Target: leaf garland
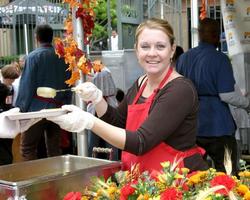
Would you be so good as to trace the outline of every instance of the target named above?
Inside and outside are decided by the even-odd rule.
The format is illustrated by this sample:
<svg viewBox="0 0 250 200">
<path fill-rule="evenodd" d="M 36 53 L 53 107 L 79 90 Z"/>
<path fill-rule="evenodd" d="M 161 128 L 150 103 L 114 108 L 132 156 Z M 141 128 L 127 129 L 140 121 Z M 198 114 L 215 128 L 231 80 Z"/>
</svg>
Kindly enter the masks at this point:
<svg viewBox="0 0 250 200">
<path fill-rule="evenodd" d="M 63 3 L 69 4 L 70 11 L 64 23 L 65 33 L 63 38 L 55 38 L 54 41 L 56 54 L 61 58 L 64 58 L 66 64 L 68 64 L 68 68 L 67 70 L 71 72 L 71 77 L 65 82 L 70 86 L 75 84 L 80 78 L 80 73 L 86 74 L 90 74 L 92 72 L 99 72 L 103 67 L 100 61 L 96 61 L 92 62 L 88 57 L 87 59 L 86 53 L 80 49 L 79 49 L 78 45 L 73 36 L 72 10 L 76 8 L 76 18 L 80 18 L 81 20 L 84 32 L 84 45 L 88 45 L 88 39 L 92 34 L 94 26 L 94 19 L 95 17 L 94 8 L 97 4 L 96 0 L 83 0 L 81 4 L 76 0 L 64 0 Z"/>
</svg>

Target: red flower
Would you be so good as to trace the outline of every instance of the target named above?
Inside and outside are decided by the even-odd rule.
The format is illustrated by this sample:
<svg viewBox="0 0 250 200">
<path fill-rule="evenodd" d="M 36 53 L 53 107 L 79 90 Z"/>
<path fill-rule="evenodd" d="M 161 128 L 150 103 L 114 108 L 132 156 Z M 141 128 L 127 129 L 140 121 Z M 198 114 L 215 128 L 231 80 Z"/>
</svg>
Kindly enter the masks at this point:
<svg viewBox="0 0 250 200">
<path fill-rule="evenodd" d="M 223 195 L 228 195 L 228 192 L 234 188 L 236 184 L 234 180 L 230 177 L 226 175 L 219 175 L 215 177 L 211 180 L 211 182 L 210 183 L 212 187 L 219 185 L 221 185 L 225 186 L 226 189 L 221 189 L 215 192 L 218 193 L 219 193 Z"/>
<path fill-rule="evenodd" d="M 66 194 L 63 200 L 81 200 L 81 193 L 79 192 L 70 192 Z"/>
<path fill-rule="evenodd" d="M 152 170 L 150 174 L 150 176 L 153 180 L 158 181 L 159 181 L 158 176 L 160 173 L 160 172 L 156 170 Z"/>
<path fill-rule="evenodd" d="M 133 194 L 135 192 L 135 188 L 130 185 L 135 184 L 135 182 L 132 182 L 134 183 L 130 183 L 125 185 L 121 188 L 120 200 L 127 200 L 129 195 Z"/>
<path fill-rule="evenodd" d="M 185 182 L 182 186 L 183 191 L 188 191 L 189 189 L 189 187 Z"/>
<path fill-rule="evenodd" d="M 182 198 L 182 193 L 174 188 L 168 188 L 161 194 L 160 199 L 161 200 L 181 200 Z"/>
</svg>

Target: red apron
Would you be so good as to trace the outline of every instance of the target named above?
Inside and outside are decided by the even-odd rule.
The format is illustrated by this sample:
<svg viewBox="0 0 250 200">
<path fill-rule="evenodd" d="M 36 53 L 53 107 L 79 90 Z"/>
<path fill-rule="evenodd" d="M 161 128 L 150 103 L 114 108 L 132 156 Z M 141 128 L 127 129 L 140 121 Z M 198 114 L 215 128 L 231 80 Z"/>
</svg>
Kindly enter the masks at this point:
<svg viewBox="0 0 250 200">
<path fill-rule="evenodd" d="M 122 152 L 122 156 L 123 170 L 128 170 L 135 164 L 139 164 L 140 170 L 142 172 L 146 170 L 150 172 L 155 171 L 159 171 L 162 169 L 161 162 L 169 161 L 173 164 L 174 160 L 178 161 L 181 157 L 181 161 L 177 167 L 184 167 L 183 159 L 197 153 L 204 154 L 204 150 L 199 147 L 195 147 L 189 150 L 183 152 L 175 149 L 164 142 L 161 143 L 146 153 L 140 156 L 135 155 L 124 151 Z M 147 81 L 143 84 L 136 96 L 132 104 L 128 106 L 128 113 L 126 127 L 127 130 L 134 131 L 138 129 L 147 117 L 152 103 L 155 97 L 158 92 L 164 85 L 170 76 L 174 68 L 170 67 L 166 75 L 159 85 L 157 89 L 153 93 L 144 103 L 140 104 L 136 104 L 144 89 L 146 87 Z M 164 121 L 161 122 L 164 123 Z"/>
</svg>

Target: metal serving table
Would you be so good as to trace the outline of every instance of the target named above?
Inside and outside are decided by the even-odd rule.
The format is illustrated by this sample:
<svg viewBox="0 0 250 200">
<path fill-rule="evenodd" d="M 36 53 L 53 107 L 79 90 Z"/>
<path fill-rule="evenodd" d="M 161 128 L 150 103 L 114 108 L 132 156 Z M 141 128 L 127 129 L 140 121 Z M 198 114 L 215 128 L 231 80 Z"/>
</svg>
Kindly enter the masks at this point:
<svg viewBox="0 0 250 200">
<path fill-rule="evenodd" d="M 103 176 L 106 178 L 116 172 L 119 171 L 121 166 L 119 162 L 114 162 L 100 159 L 69 155 L 60 156 L 36 160 L 1 166 L 0 169 L 0 200 L 61 200 L 65 194 L 71 191 L 83 191 L 84 187 L 88 184 L 92 176 Z"/>
</svg>

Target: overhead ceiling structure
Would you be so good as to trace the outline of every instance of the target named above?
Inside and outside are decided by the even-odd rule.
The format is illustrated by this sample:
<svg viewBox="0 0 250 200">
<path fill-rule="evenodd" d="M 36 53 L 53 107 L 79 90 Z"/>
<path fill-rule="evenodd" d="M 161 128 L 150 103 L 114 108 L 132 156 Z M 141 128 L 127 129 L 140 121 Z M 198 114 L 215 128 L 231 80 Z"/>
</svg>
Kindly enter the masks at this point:
<svg viewBox="0 0 250 200">
<path fill-rule="evenodd" d="M 2 54 L 0 51 L 0 55 L 13 55 L 26 54 L 35 48 L 34 30 L 37 25 L 44 24 L 48 24 L 52 27 L 54 32 L 54 36 L 59 36 L 63 34 L 64 28 L 64 22 L 66 18 L 69 11 L 66 5 L 62 3 L 61 4 L 62 0 L 16 0 L 0 7 L 0 49 L 4 49 Z"/>
<path fill-rule="evenodd" d="M 16 0 L 4 6 L 0 6 L 0 11 L 1 23 L 4 24 L 12 24 L 13 22 L 13 16 L 18 15 L 27 15 L 46 16 L 44 15 L 50 16 L 54 16 L 59 14 L 63 14 L 65 17 L 67 14 L 67 9 L 56 4 L 49 2 L 45 0 Z"/>
</svg>

